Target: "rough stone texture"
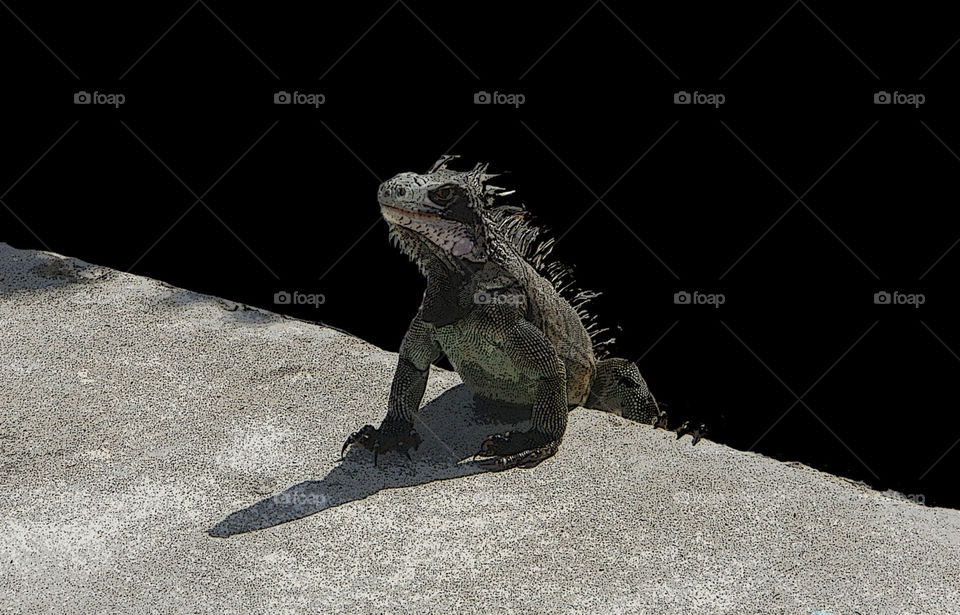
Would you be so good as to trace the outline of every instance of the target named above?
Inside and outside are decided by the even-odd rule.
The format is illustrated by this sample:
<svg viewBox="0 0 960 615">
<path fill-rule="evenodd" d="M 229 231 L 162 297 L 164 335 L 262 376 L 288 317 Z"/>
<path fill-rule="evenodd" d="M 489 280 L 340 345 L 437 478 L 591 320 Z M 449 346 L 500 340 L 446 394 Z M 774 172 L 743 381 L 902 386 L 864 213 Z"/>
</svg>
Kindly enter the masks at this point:
<svg viewBox="0 0 960 615">
<path fill-rule="evenodd" d="M 433 370 L 419 429 L 425 440 L 412 463 L 391 453 L 375 469 L 369 452 L 353 449 L 341 463 L 339 449 L 348 433 L 383 416 L 396 356 L 341 332 L 48 253 L 21 251 L 0 243 L 0 611 L 14 613 L 169 613 L 298 612 L 768 614 L 939 614 L 960 612 L 960 511 L 924 507 L 818 471 L 705 441 L 694 448 L 667 433 L 597 412 L 576 410 L 559 454 L 532 470 L 484 474 L 469 459 L 483 437 L 525 419 L 515 411 L 476 405 L 455 374 Z"/>
</svg>

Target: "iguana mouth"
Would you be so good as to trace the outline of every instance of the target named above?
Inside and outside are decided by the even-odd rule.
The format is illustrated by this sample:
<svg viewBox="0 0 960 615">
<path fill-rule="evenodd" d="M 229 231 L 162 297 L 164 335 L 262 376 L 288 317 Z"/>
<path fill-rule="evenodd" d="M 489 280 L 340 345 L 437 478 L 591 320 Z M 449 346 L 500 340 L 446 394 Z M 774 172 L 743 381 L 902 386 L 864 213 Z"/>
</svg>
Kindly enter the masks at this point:
<svg viewBox="0 0 960 615">
<path fill-rule="evenodd" d="M 381 210 L 385 217 L 389 219 L 394 219 L 399 215 L 412 219 L 431 220 L 436 220 L 443 219 L 440 215 L 426 212 L 417 211 L 413 211 L 380 203 Z"/>
</svg>

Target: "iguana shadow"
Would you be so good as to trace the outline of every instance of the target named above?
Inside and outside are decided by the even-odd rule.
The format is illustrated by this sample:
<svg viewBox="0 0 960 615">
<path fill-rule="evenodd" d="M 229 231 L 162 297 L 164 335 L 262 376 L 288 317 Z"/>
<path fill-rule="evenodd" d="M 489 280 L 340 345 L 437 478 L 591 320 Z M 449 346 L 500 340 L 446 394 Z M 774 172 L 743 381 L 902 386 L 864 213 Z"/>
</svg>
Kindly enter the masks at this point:
<svg viewBox="0 0 960 615">
<path fill-rule="evenodd" d="M 210 536 L 221 538 L 267 528 L 306 517 L 343 504 L 365 498 L 382 490 L 420 485 L 435 481 L 453 479 L 490 471 L 478 462 L 460 461 L 475 454 L 481 442 L 489 435 L 511 429 L 528 429 L 530 420 L 530 408 L 490 403 L 476 398 L 461 384 L 448 390 L 425 405 L 419 414 L 415 428 L 424 440 L 418 450 L 412 452 L 413 461 L 394 452 L 379 456 L 378 466 L 374 466 L 372 452 L 351 446 L 344 461 L 335 467 L 321 480 L 307 480 L 231 514 L 207 531 Z"/>
</svg>

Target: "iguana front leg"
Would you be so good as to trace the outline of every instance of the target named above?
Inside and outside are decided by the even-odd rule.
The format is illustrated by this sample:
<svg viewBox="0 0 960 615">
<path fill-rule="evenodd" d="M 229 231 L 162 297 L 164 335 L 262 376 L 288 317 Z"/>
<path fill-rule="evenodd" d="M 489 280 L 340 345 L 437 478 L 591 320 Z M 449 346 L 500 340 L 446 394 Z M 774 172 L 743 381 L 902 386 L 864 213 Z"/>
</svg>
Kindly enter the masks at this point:
<svg viewBox="0 0 960 615">
<path fill-rule="evenodd" d="M 411 324 L 402 342 L 388 402 L 388 411 L 379 428 L 367 425 L 351 435 L 343 445 L 341 456 L 350 445 L 356 444 L 373 452 L 375 465 L 379 454 L 393 450 L 404 453 L 409 459 L 409 449 L 417 449 L 422 440 L 414 429 L 414 422 L 425 392 L 430 364 L 439 358 L 441 351 L 418 314 Z"/>
<path fill-rule="evenodd" d="M 563 362 L 544 334 L 531 323 L 521 318 L 517 318 L 500 341 L 503 349 L 521 375 L 532 378 L 536 383 L 531 430 L 524 432 L 508 432 L 493 435 L 483 442 L 477 456 L 492 457 L 482 464 L 495 470 L 503 470 L 515 467 L 529 468 L 534 466 L 556 453 L 566 428 L 567 422 L 566 376 Z"/>
</svg>

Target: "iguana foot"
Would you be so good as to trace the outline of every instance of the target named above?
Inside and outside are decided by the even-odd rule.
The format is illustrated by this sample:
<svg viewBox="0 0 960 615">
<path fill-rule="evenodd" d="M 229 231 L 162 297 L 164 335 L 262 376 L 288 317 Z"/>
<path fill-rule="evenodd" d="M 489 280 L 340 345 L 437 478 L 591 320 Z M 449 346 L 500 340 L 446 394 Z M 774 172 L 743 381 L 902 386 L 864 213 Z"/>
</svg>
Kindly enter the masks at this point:
<svg viewBox="0 0 960 615">
<path fill-rule="evenodd" d="M 558 439 L 538 431 L 531 430 L 526 432 L 508 432 L 492 435 L 485 440 L 476 456 L 490 457 L 479 463 L 484 467 L 497 471 L 518 467 L 526 469 L 534 467 L 557 452 L 560 443 Z"/>
<path fill-rule="evenodd" d="M 356 432 L 350 435 L 344 444 L 341 453 L 341 460 L 348 447 L 355 444 L 374 453 L 374 464 L 376 467 L 379 454 L 394 450 L 401 452 L 410 458 L 409 450 L 418 448 L 423 439 L 413 430 L 411 423 L 404 421 L 385 421 L 379 429 L 367 424 Z"/>
<path fill-rule="evenodd" d="M 668 416 L 667 411 L 661 410 L 654 420 L 652 424 L 654 429 L 668 429 Z"/>
<path fill-rule="evenodd" d="M 678 439 L 689 433 L 692 437 L 692 445 L 696 445 L 701 440 L 708 430 L 707 426 L 703 422 L 694 427 L 690 421 L 685 421 L 676 431 Z"/>
</svg>

